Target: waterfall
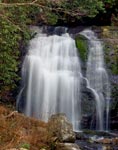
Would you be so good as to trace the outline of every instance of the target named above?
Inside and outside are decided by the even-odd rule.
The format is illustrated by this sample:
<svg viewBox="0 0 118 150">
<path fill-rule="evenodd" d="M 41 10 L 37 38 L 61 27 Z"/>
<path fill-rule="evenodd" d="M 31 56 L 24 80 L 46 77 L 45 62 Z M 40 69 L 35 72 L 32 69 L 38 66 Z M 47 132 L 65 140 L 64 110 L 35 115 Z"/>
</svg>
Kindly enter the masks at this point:
<svg viewBox="0 0 118 150">
<path fill-rule="evenodd" d="M 38 118 L 42 120 L 47 121 L 52 114 L 59 113 L 65 113 L 68 118 L 72 123 L 75 131 L 81 130 L 81 84 L 85 79 L 87 89 L 89 89 L 94 96 L 94 98 L 96 105 L 96 130 L 108 130 L 109 109 L 110 95 L 110 85 L 107 72 L 105 68 L 103 49 L 102 43 L 95 35 L 93 31 L 89 30 L 85 30 L 80 33 L 86 37 L 88 41 L 88 59 L 86 65 L 86 76 L 84 77 L 81 72 L 81 66 L 74 39 L 66 32 L 67 29 L 63 27 L 58 27 L 49 33 L 43 29 L 36 28 L 35 30 L 37 33 L 35 37 L 30 41 L 27 54 L 25 57 L 22 68 L 22 88 L 18 96 L 17 101 L 17 108 L 22 112 L 28 116 L 32 116 Z"/>
<path fill-rule="evenodd" d="M 61 36 L 53 34 L 51 35 L 45 34 L 40 32 L 30 42 L 28 52 L 24 60 L 22 69 L 23 87 L 18 97 L 17 103 L 17 107 L 23 107 L 22 110 L 27 116 L 32 116 L 36 118 L 39 118 L 45 121 L 48 121 L 48 119 L 52 114 L 59 113 L 65 113 L 70 121 L 73 123 L 74 130 L 78 130 L 80 127 L 81 108 L 80 105 L 80 96 L 81 98 L 80 92 L 81 76 L 80 78 L 81 70 L 80 63 L 74 39 L 71 38 L 68 33 L 62 33 Z M 56 27 L 55 33 L 57 29 Z"/>
<path fill-rule="evenodd" d="M 103 46 L 102 42 L 95 36 L 94 32 L 88 29 L 80 33 L 83 35 L 88 39 L 88 48 L 89 52 L 88 55 L 87 66 L 86 77 L 88 81 L 89 87 L 92 91 L 94 95 L 96 103 L 96 129 L 101 130 L 108 130 L 109 109 L 110 95 L 110 85 L 108 75 L 106 70 L 105 67 L 104 59 Z M 106 126 L 105 124 L 106 121 Z"/>
</svg>

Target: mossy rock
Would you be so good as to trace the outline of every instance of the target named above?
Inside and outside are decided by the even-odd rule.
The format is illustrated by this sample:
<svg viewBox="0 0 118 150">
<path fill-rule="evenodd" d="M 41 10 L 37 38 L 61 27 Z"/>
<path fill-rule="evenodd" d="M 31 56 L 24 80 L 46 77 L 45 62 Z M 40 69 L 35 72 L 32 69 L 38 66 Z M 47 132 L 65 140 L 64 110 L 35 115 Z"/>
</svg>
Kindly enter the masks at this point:
<svg viewBox="0 0 118 150">
<path fill-rule="evenodd" d="M 114 75 L 118 75 L 118 66 L 117 68 L 118 64 L 118 48 L 116 44 L 115 46 L 107 43 L 106 42 L 104 48 L 105 56 L 105 60 L 109 69 L 110 69 L 112 74 Z"/>
<path fill-rule="evenodd" d="M 87 57 L 88 43 L 87 39 L 82 35 L 77 35 L 75 39 L 77 49 L 78 49 L 79 54 L 82 61 L 86 61 Z"/>
<path fill-rule="evenodd" d="M 103 26 L 105 27 L 101 27 L 101 39 L 103 39 L 104 43 L 104 45 L 105 59 L 108 69 L 111 70 L 112 75 L 118 75 L 118 66 L 117 68 L 118 64 L 118 27 L 112 26 Z"/>
</svg>

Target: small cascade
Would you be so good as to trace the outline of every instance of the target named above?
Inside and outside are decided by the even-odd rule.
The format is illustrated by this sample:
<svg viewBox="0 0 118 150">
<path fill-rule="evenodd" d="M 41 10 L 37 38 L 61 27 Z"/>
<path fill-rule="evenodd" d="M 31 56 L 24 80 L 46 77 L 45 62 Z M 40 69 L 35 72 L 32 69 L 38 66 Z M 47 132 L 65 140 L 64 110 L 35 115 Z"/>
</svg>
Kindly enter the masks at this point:
<svg viewBox="0 0 118 150">
<path fill-rule="evenodd" d="M 29 49 L 24 61 L 22 69 L 23 87 L 18 97 L 17 103 L 17 107 L 23 111 L 27 116 L 31 116 L 42 119 L 47 122 L 49 117 L 53 114 L 58 113 L 65 113 L 70 121 L 73 123 L 74 130 L 80 129 L 81 108 L 80 103 L 80 90 L 81 76 L 80 78 L 81 70 L 80 63 L 76 48 L 74 39 L 71 38 L 68 33 L 63 33 L 59 36 L 54 34 L 50 35 L 41 33 L 42 31 L 39 32 L 34 39 L 30 40 Z M 57 28 L 54 32 L 57 32 Z"/>
<path fill-rule="evenodd" d="M 88 39 L 88 44 L 89 42 L 88 48 L 89 52 L 88 54 L 87 67 L 86 76 L 88 85 L 87 83 L 87 85 L 91 90 L 92 91 L 95 98 L 96 104 L 96 129 L 99 130 L 108 130 L 109 111 L 110 93 L 110 85 L 108 76 L 107 72 L 105 68 L 104 58 L 103 49 L 103 45 L 101 41 L 96 37 L 93 31 L 87 29 L 80 33 L 83 35 Z M 106 126 L 105 124 L 106 122 Z"/>
</svg>

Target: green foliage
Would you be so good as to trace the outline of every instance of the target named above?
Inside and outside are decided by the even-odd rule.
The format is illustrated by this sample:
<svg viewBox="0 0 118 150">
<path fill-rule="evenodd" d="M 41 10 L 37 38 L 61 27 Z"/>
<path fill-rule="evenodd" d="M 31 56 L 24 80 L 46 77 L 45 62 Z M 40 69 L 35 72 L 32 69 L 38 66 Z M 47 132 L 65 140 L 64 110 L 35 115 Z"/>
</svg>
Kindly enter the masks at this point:
<svg viewBox="0 0 118 150">
<path fill-rule="evenodd" d="M 1 43 L 0 48 L 0 59 L 1 63 L 0 68 L 0 97 L 1 99 L 3 95 L 4 96 L 3 92 L 5 92 L 5 97 L 7 93 L 10 89 L 16 88 L 15 87 L 15 81 L 19 80 L 18 79 L 18 76 L 13 72 L 17 72 L 17 61 L 19 53 L 18 50 L 16 53 L 16 47 L 17 49 L 18 45 L 16 45 L 16 41 L 20 39 L 19 35 L 18 37 L 17 29 L 13 26 L 11 25 L 9 26 L 7 21 L 6 21 L 1 18 L 0 28 L 2 29 L 0 33 L 0 39 Z"/>
<path fill-rule="evenodd" d="M 30 144 L 28 143 L 22 143 L 20 146 L 20 148 L 24 148 L 25 149 L 30 150 Z"/>
<path fill-rule="evenodd" d="M 95 17 L 99 12 L 100 11 L 104 11 L 104 5 L 102 1 L 94 0 L 91 1 L 89 0 L 82 1 L 80 0 L 78 1 L 81 7 L 79 8 L 83 11 L 86 12 L 86 16 L 91 17 Z"/>
<path fill-rule="evenodd" d="M 19 49 L 21 40 L 25 40 L 23 41 L 29 40 L 30 36 L 28 27 L 27 26 L 27 19 L 26 12 L 23 13 L 23 8 L 20 7 L 16 9 L 16 7 L 4 8 L 0 6 L 1 13 L 0 18 L 0 41 L 0 82 L 0 100 L 9 100 L 12 96 L 11 91 L 15 89 L 17 85 L 16 83 L 20 78 L 18 74 L 18 67 L 20 63 L 19 60 L 20 56 L 20 52 Z M 5 16 L 4 14 L 5 11 Z M 23 22 L 25 23 L 22 23 Z"/>
<path fill-rule="evenodd" d="M 48 12 L 46 15 L 46 23 L 51 25 L 55 25 L 56 24 L 58 20 L 58 16 L 56 14 Z"/>
<path fill-rule="evenodd" d="M 85 1 L 79 0 L 36 0 L 38 1 L 32 0 L 5 0 L 5 4 L 6 3 L 10 4 L 14 4 L 15 5 L 8 7 L 7 5 L 6 7 L 3 5 L 5 8 L 15 12 L 16 13 L 12 13 L 13 16 L 10 16 L 16 20 L 21 24 L 20 20 L 21 22 L 22 20 L 26 21 L 29 24 L 31 24 L 31 20 L 45 23 L 49 25 L 54 25 L 59 21 L 57 20 L 61 20 L 65 22 L 72 22 L 76 20 L 77 19 L 79 20 L 83 18 L 84 17 L 88 17 L 92 18 L 94 17 L 101 12 L 103 13 L 107 13 L 107 11 L 110 11 L 106 9 L 111 8 L 112 8 L 113 14 L 116 12 L 117 12 L 118 1 L 116 0 L 83 0 Z M 27 19 L 23 19 L 26 17 L 28 17 Z M 16 18 L 17 14 L 19 16 Z M 3 3 L 4 1 L 4 0 L 2 1 Z M 71 16 L 71 20 L 70 18 Z"/>
</svg>

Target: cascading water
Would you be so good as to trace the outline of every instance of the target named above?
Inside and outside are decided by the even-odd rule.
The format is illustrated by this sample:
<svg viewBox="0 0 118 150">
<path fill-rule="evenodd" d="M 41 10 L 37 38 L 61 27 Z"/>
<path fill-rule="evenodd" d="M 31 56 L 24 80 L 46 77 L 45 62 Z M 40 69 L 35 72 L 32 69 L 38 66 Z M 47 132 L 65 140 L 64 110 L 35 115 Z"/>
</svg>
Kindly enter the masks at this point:
<svg viewBox="0 0 118 150">
<path fill-rule="evenodd" d="M 95 35 L 92 30 L 85 30 L 79 34 L 84 35 L 88 39 L 89 47 L 89 51 L 87 65 L 86 77 L 83 77 L 81 71 L 81 67 L 74 39 L 72 39 L 68 33 L 66 33 L 65 28 L 61 28 L 57 27 L 51 34 L 53 35 L 45 34 L 41 31 L 38 28 L 36 37 L 30 41 L 29 48 L 28 52 L 24 60 L 22 71 L 23 86 L 19 94 L 17 101 L 17 108 L 28 116 L 31 116 L 47 121 L 49 117 L 53 114 L 58 113 L 65 113 L 70 121 L 71 121 L 75 130 L 80 130 L 81 120 L 81 82 L 85 79 L 87 88 L 92 92 L 95 98 L 96 104 L 96 129 L 101 130 L 108 129 L 109 104 L 110 96 L 110 86 L 107 73 L 105 69 L 103 51 L 103 47 L 101 42 Z M 107 118 L 104 122 L 104 115 Z M 106 128 L 104 125 L 106 121 Z M 60 35 L 54 35 L 58 33 Z"/>
<path fill-rule="evenodd" d="M 75 41 L 70 37 L 68 33 L 62 34 L 61 36 L 55 35 L 50 35 L 50 36 L 46 34 L 38 33 L 36 37 L 30 41 L 28 53 L 25 58 L 23 65 L 22 72 L 23 82 L 23 88 L 20 93 L 18 97 L 17 103 L 17 107 L 23 107 L 24 104 L 24 110 L 22 110 L 27 116 L 31 116 L 42 119 L 42 120 L 47 121 L 50 115 L 57 113 L 65 113 L 69 119 L 73 124 L 74 130 L 78 130 L 80 127 L 80 120 L 81 115 L 80 98 L 81 97 L 80 93 L 81 69 L 76 47 L 75 45 Z M 24 99 L 24 102 L 20 102 Z"/>
<path fill-rule="evenodd" d="M 96 101 L 96 129 L 101 130 L 108 130 L 109 109 L 110 95 L 110 85 L 107 72 L 106 71 L 104 62 L 103 45 L 101 41 L 96 37 L 93 31 L 89 30 L 84 30 L 84 31 L 80 33 L 85 36 L 88 40 L 89 45 L 88 46 L 89 51 L 87 64 L 86 79 L 87 77 L 89 87 L 93 93 Z M 105 121 L 106 123 L 106 128 L 105 125 Z M 106 119 L 103 118 L 106 117 Z"/>
</svg>

